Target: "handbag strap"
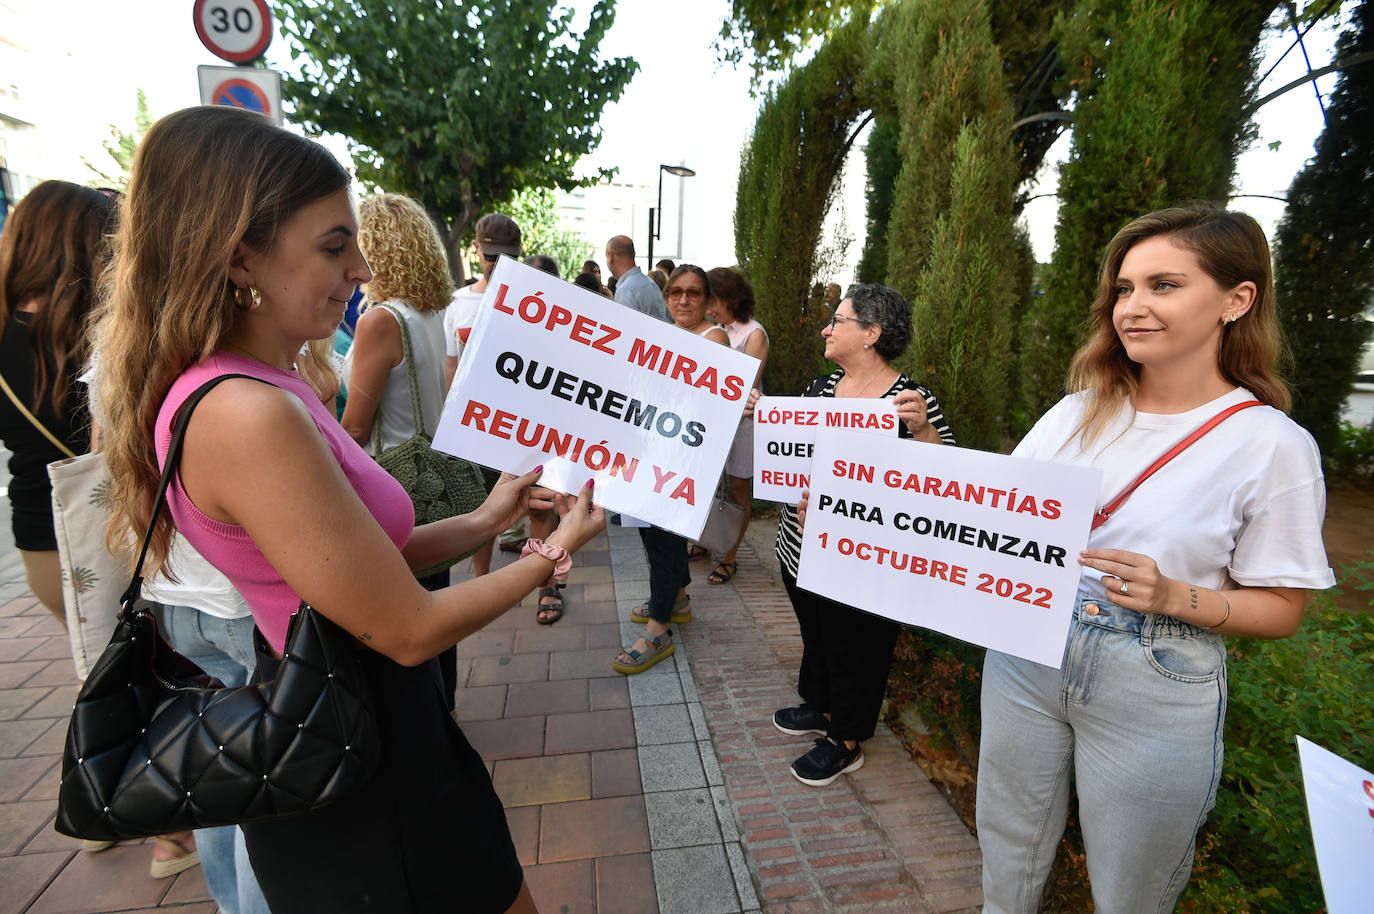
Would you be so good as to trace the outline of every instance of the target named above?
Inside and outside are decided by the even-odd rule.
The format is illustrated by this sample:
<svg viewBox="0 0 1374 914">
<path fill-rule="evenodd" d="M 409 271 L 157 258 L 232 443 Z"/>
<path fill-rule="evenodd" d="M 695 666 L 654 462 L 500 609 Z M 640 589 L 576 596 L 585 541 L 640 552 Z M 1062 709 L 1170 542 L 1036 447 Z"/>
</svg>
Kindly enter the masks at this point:
<svg viewBox="0 0 1374 914">
<path fill-rule="evenodd" d="M 194 408 L 209 391 L 225 380 L 242 377 L 262 381 L 262 379 L 244 374 L 231 373 L 218 376 L 207 381 L 189 395 L 177 412 L 172 437 L 165 460 L 149 524 L 144 536 L 130 584 L 120 598 L 121 608 L 119 614 L 121 620 L 134 601 L 139 598 L 143 581 L 142 570 L 148 549 L 165 500 L 165 495 L 177 465 L 184 435 Z"/>
<path fill-rule="evenodd" d="M 1107 521 L 1133 491 L 1164 466 L 1232 415 L 1244 409 L 1263 405 L 1261 401 L 1251 399 L 1231 406 L 1221 411 L 1177 443 L 1154 462 L 1120 493 L 1106 505 L 1097 511 L 1093 518 L 1091 528 L 1095 530 Z"/>
<path fill-rule="evenodd" d="M 67 445 L 58 438 L 27 408 L 0 374 L 0 386 L 19 412 L 57 448 L 69 458 L 77 456 Z"/>
<path fill-rule="evenodd" d="M 405 319 L 397 310 L 385 303 L 379 303 L 377 306 L 391 313 L 399 325 L 403 344 L 403 358 L 407 371 L 407 376 L 411 401 L 412 417 L 416 434 L 425 434 L 423 406 L 420 397 L 418 380 L 413 358 L 411 339 Z M 382 454 L 381 441 L 381 406 L 379 402 L 374 422 L 373 440 L 378 455 Z"/>
</svg>

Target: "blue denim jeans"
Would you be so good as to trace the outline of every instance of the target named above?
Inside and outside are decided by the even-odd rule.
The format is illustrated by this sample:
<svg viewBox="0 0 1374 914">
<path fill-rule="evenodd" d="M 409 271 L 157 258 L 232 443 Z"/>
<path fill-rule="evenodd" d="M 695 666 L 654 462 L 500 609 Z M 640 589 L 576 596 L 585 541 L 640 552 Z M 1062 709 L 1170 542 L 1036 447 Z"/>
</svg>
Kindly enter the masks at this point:
<svg viewBox="0 0 1374 914">
<path fill-rule="evenodd" d="M 247 684 L 256 664 L 252 633 L 254 627 L 253 618 L 222 619 L 186 606 L 163 606 L 158 614 L 163 633 L 177 651 L 229 687 Z M 222 914 L 271 914 L 252 871 L 241 831 L 235 826 L 195 830 L 195 839 L 207 885 Z"/>
<path fill-rule="evenodd" d="M 978 777 L 977 822 L 982 853 L 986 914 L 1034 914 L 1066 822 L 1071 774 L 1077 791 L 1089 878 L 1099 914 L 1155 914 L 1172 911 L 1191 874 L 1196 833 L 1214 805 L 1222 763 L 1222 738 L 1227 699 L 1225 648 L 1221 636 L 1167 616 L 1140 613 L 1079 593 L 1060 670 L 992 651 L 986 656 L 982 689 L 982 731 Z"/>
</svg>

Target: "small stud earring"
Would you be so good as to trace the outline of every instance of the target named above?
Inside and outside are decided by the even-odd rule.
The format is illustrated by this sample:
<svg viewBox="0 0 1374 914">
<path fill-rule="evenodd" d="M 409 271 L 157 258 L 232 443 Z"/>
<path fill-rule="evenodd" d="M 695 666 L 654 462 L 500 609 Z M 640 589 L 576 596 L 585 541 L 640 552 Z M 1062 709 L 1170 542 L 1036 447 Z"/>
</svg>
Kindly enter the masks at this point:
<svg viewBox="0 0 1374 914">
<path fill-rule="evenodd" d="M 871 344 L 866 342 L 863 347 L 866 350 L 871 348 Z"/>
</svg>

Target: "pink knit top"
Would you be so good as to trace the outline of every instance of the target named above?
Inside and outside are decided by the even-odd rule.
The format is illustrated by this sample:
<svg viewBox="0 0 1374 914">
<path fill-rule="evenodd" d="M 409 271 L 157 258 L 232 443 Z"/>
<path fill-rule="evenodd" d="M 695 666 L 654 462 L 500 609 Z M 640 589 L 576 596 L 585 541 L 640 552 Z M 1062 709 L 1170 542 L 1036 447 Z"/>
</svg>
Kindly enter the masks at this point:
<svg viewBox="0 0 1374 914">
<path fill-rule="evenodd" d="M 334 417 L 297 373 L 284 371 L 223 350 L 181 374 L 172 385 L 160 408 L 155 427 L 155 451 L 161 465 L 169 448 L 175 416 L 184 401 L 204 382 L 222 374 L 243 374 L 266 381 L 295 395 L 306 407 L 356 493 L 399 550 L 408 541 L 414 526 L 414 508 L 405 490 L 349 437 Z M 187 496 L 175 476 L 168 490 L 168 508 L 178 531 L 201 555 L 226 576 L 249 604 L 256 624 L 275 651 L 283 651 L 289 621 L 300 602 L 300 597 L 282 578 L 241 526 L 219 522 L 202 513 Z"/>
</svg>

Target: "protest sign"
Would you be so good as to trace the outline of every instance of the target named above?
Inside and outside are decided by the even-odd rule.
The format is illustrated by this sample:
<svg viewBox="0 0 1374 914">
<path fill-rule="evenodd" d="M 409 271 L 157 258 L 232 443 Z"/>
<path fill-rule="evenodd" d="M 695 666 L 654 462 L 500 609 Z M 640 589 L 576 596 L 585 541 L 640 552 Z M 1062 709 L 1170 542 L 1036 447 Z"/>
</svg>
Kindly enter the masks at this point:
<svg viewBox="0 0 1374 914">
<path fill-rule="evenodd" d="M 1299 735 L 1297 740 L 1308 809 L 1320 877 L 1329 914 L 1353 914 L 1370 911 L 1369 865 L 1374 859 L 1374 775 Z"/>
<path fill-rule="evenodd" d="M 543 464 L 542 485 L 575 494 L 594 477 L 596 503 L 694 539 L 701 532 L 759 360 L 641 313 L 504 256 L 493 270 L 434 439 L 435 448 L 497 469 L 521 473 Z"/>
<path fill-rule="evenodd" d="M 820 428 L 849 428 L 896 436 L 898 425 L 896 406 L 890 399 L 873 398 L 762 397 L 755 404 L 754 459 L 754 498 L 794 504 L 799 501 L 802 491 L 808 487 L 816 431 Z"/>
<path fill-rule="evenodd" d="M 1080 577 L 1079 552 L 1086 546 L 1100 481 L 1100 470 L 1024 459 L 849 430 L 821 429 L 816 432 L 813 468 L 797 583 L 804 589 L 904 623 L 918 625 L 1056 668 L 1060 665 Z"/>
</svg>

